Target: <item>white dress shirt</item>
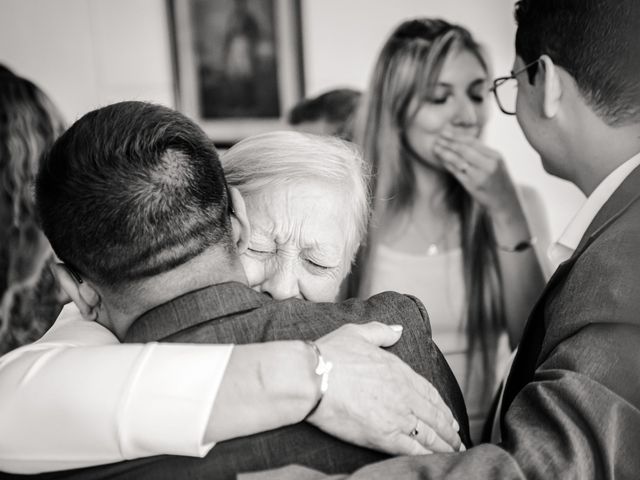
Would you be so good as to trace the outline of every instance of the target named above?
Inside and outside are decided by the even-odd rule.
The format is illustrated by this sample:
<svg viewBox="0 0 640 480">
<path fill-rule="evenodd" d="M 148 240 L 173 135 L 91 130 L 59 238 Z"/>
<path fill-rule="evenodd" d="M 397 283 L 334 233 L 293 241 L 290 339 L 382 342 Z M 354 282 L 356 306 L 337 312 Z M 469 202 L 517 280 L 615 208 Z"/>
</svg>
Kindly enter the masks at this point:
<svg viewBox="0 0 640 480">
<path fill-rule="evenodd" d="M 596 188 L 591 194 L 560 237 L 549 249 L 549 257 L 556 266 L 569 259 L 578 246 L 587 229 L 603 206 L 634 169 L 640 165 L 640 152 L 621 165 L 606 177 Z"/>
<path fill-rule="evenodd" d="M 598 213 L 618 188 L 636 167 L 640 166 L 640 152 L 610 173 L 594 190 L 566 228 L 560 238 L 549 247 L 548 255 L 555 268 L 572 256 L 590 225 Z M 493 420 L 491 438 L 492 443 L 498 443 L 502 440 L 499 421 L 504 387 L 501 392 L 496 414 Z M 504 379 L 506 381 L 517 351 L 516 349 L 512 354 Z"/>
<path fill-rule="evenodd" d="M 15 350 L 0 358 L 0 470 L 15 473 L 28 473 L 77 468 L 160 454 L 204 456 L 214 444 L 204 444 L 204 435 L 214 401 L 232 350 L 232 345 L 136 344 L 120 345 L 117 338 L 99 324 L 84 320 L 75 306 L 71 304 L 66 306 L 54 325 L 38 342 Z"/>
</svg>

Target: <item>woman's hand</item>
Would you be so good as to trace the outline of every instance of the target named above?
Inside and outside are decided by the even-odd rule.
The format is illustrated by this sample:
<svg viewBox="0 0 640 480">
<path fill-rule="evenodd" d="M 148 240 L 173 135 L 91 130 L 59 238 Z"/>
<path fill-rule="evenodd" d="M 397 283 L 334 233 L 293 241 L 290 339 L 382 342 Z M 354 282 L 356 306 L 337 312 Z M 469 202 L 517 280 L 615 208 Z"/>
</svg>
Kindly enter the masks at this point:
<svg viewBox="0 0 640 480">
<path fill-rule="evenodd" d="M 485 145 L 477 137 L 455 135 L 445 130 L 436 141 L 434 148 L 435 153 L 442 161 L 446 169 L 453 174 L 468 192 L 494 216 L 517 213 L 522 214 L 515 187 L 509 175 L 500 153 Z"/>
<path fill-rule="evenodd" d="M 329 387 L 317 409 L 307 420 L 324 431 L 348 442 L 397 455 L 411 455 L 435 452 L 452 452 L 464 448 L 457 433 L 458 428 L 450 410 L 432 385 L 394 355 L 379 348 L 394 344 L 399 340 L 401 332 L 380 323 L 373 322 L 363 325 L 346 325 L 323 337 L 316 342 L 325 358 L 333 363 L 334 367 L 330 374 Z"/>
<path fill-rule="evenodd" d="M 498 244 L 512 247 L 525 240 L 530 240 L 532 237 L 529 226 L 514 185 L 510 177 L 500 153 L 483 144 L 478 138 L 455 135 L 445 130 L 436 141 L 434 151 L 443 162 L 444 167 L 452 173 L 469 193 L 489 212 Z"/>
</svg>

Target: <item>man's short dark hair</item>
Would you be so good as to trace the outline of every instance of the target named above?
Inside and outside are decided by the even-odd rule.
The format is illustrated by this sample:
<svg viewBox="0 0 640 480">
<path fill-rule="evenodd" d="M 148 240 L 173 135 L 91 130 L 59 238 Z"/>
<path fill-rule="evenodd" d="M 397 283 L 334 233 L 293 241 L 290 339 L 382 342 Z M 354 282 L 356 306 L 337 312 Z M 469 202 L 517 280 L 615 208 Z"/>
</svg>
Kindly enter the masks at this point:
<svg viewBox="0 0 640 480">
<path fill-rule="evenodd" d="M 640 116 L 640 0 L 521 0 L 516 3 L 515 15 L 518 26 L 516 37 L 516 51 L 526 64 L 532 62 L 546 53 L 555 64 L 565 69 L 575 80 L 582 94 L 595 111 L 611 126 L 638 121 Z M 536 71 L 534 66 L 529 72 L 531 82 Z"/>
<path fill-rule="evenodd" d="M 212 142 L 196 124 L 181 114 L 166 107 L 140 102 L 122 102 L 90 112 L 73 124 L 55 143 L 43 160 L 36 182 L 36 201 L 43 229 L 59 258 L 83 275 L 102 285 L 115 287 L 167 271 L 191 259 L 212 245 L 221 244 L 230 249 L 231 243 L 227 188 L 216 150 Z"/>
<path fill-rule="evenodd" d="M 341 136 L 348 136 L 352 118 L 357 107 L 362 93 L 357 90 L 346 88 L 341 88 L 328 91 L 316 97 L 304 99 L 294 106 L 290 111 L 288 117 L 288 121 L 290 125 L 298 125 L 307 122 L 312 122 L 320 120 L 324 120 L 336 126 L 336 135 Z"/>
</svg>

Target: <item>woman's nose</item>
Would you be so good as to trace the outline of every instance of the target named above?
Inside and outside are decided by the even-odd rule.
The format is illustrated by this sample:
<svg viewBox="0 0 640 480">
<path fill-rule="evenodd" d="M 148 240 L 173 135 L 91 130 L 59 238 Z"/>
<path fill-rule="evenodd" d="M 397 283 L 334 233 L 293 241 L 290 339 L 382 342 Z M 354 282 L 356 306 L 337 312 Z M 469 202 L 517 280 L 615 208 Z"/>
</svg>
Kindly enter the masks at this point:
<svg viewBox="0 0 640 480">
<path fill-rule="evenodd" d="M 465 127 L 469 127 L 476 126 L 478 121 L 478 113 L 475 106 L 471 101 L 467 100 L 460 100 L 457 105 L 457 108 L 455 113 L 454 122 L 455 125 Z"/>
<path fill-rule="evenodd" d="M 267 277 L 262 286 L 262 291 L 269 294 L 273 298 L 276 300 L 282 300 L 290 298 L 302 298 L 299 287 L 298 280 L 293 267 L 294 266 L 289 265 L 285 266 L 278 266 L 267 272 Z"/>
</svg>

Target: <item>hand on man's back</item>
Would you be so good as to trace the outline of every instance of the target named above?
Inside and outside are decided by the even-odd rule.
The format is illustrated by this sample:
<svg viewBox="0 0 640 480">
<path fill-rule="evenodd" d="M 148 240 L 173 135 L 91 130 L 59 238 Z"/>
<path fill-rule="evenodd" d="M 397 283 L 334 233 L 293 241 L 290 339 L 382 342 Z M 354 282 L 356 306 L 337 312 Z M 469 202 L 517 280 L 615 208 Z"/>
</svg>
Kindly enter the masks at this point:
<svg viewBox="0 0 640 480">
<path fill-rule="evenodd" d="M 328 389 L 317 410 L 308 418 L 309 422 L 326 432 L 351 443 L 396 455 L 412 455 L 436 452 L 450 452 L 459 450 L 461 446 L 456 424 L 451 412 L 434 387 L 396 356 L 380 348 L 393 345 L 400 339 L 402 332 L 377 321 L 362 325 L 347 324 L 316 341 L 324 359 L 333 363 Z"/>
</svg>

